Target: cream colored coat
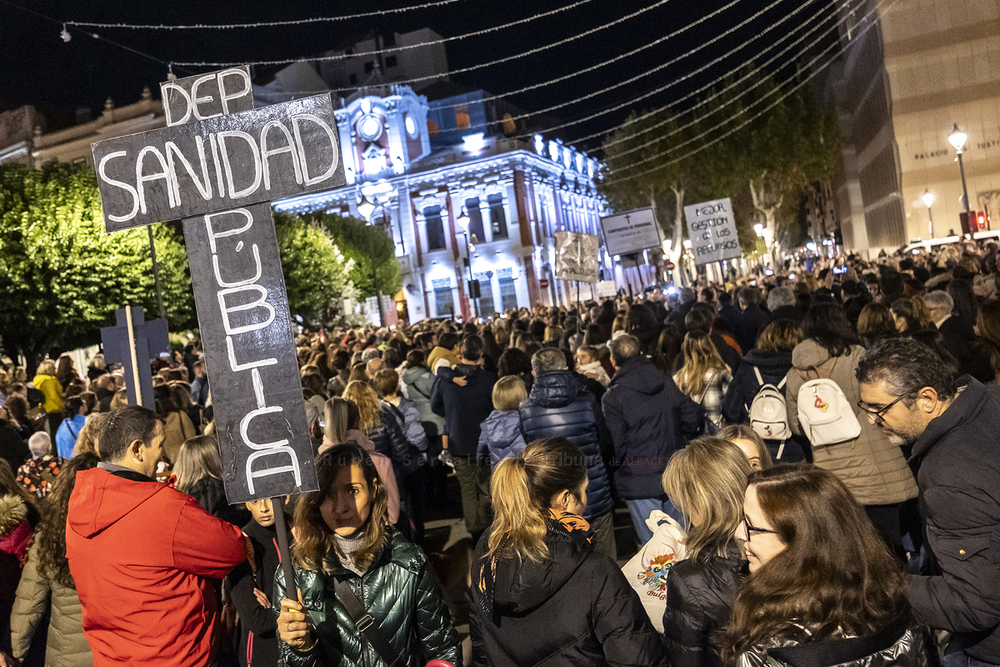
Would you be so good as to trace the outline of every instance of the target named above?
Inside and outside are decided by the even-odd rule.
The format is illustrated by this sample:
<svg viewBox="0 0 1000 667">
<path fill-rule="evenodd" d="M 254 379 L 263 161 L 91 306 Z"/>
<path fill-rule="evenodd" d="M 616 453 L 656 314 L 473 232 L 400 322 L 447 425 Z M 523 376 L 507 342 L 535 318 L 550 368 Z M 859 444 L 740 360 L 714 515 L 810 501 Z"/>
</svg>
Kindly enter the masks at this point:
<svg viewBox="0 0 1000 667">
<path fill-rule="evenodd" d="M 93 655 L 82 629 L 82 607 L 76 590 L 49 579 L 40 572 L 38 566 L 39 543 L 35 542 L 31 549 L 18 586 L 11 619 L 12 649 L 15 658 L 22 659 L 30 647 L 32 639 L 45 612 L 51 607 L 51 617 L 48 628 L 45 664 L 49 667 L 90 667 L 93 663 Z"/>
<path fill-rule="evenodd" d="M 786 397 L 789 423 L 794 433 L 801 435 L 803 431 L 798 421 L 797 408 L 798 391 L 805 382 L 821 377 L 831 379 L 840 387 L 853 409 L 861 425 L 861 433 L 857 439 L 838 444 L 813 447 L 814 464 L 835 474 L 847 487 L 861 505 L 877 505 L 894 504 L 916 497 L 918 492 L 916 483 L 899 447 L 891 443 L 878 427 L 870 423 L 866 414 L 856 405 L 860 399 L 860 388 L 854 372 L 865 349 L 859 346 L 852 347 L 846 355 L 832 359 L 827 350 L 810 338 L 795 347 L 792 358 L 793 365 L 787 374 Z"/>
</svg>

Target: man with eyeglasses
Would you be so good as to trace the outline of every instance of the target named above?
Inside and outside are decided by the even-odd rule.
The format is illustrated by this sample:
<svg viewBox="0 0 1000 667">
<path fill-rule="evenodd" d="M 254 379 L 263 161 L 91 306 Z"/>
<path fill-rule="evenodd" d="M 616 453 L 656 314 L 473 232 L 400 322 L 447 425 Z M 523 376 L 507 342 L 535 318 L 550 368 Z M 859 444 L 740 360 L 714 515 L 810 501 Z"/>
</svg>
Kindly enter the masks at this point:
<svg viewBox="0 0 1000 667">
<path fill-rule="evenodd" d="M 920 492 L 920 508 L 930 551 L 930 576 L 911 576 L 908 597 L 917 617 L 932 628 L 953 633 L 943 662 L 946 667 L 1000 666 L 1000 405 L 980 382 L 967 375 L 957 379 L 936 353 L 926 346 L 910 339 L 887 339 L 871 347 L 860 360 L 856 371 L 861 393 L 861 407 L 892 441 L 902 446 L 912 446 L 911 466 L 915 468 Z"/>
</svg>

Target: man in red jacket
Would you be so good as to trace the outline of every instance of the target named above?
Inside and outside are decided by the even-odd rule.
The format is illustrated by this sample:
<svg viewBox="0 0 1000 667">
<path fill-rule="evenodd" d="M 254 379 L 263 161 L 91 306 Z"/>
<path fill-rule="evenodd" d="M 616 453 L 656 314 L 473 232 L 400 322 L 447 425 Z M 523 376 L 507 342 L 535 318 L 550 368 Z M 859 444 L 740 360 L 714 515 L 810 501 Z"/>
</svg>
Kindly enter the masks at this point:
<svg viewBox="0 0 1000 667">
<path fill-rule="evenodd" d="M 115 410 L 106 417 L 100 438 L 101 462 L 97 468 L 79 473 L 69 504 L 66 537 L 67 557 L 83 609 L 83 628 L 94 654 L 94 666 L 117 664 L 179 666 L 209 666 L 215 658 L 213 637 L 217 631 L 220 604 L 213 579 L 220 579 L 245 559 L 245 539 L 240 529 L 205 512 L 192 497 L 154 480 L 157 464 L 162 455 L 164 424 L 150 409 L 132 406 Z"/>
</svg>

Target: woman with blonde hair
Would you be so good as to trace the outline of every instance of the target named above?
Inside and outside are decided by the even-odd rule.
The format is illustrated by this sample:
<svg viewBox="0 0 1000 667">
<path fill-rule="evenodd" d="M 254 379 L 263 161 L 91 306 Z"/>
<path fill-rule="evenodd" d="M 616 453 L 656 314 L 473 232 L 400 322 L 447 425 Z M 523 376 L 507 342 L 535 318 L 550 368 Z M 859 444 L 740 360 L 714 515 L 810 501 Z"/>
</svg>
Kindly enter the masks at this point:
<svg viewBox="0 0 1000 667">
<path fill-rule="evenodd" d="M 685 515 L 687 526 L 686 559 L 673 566 L 666 579 L 666 606 L 663 619 L 664 634 L 667 652 L 672 667 L 722 666 L 712 644 L 715 634 L 727 626 L 733 599 L 746 572 L 746 562 L 734 535 L 742 519 L 743 497 L 751 467 L 741 449 L 727 440 L 711 437 L 698 437 L 672 457 L 662 476 L 663 488 L 674 504 Z"/>
<path fill-rule="evenodd" d="M 40 363 L 32 382 L 35 388 L 43 393 L 45 398 L 43 408 L 47 416 L 50 433 L 54 439 L 59 426 L 62 422 L 64 406 L 63 395 L 63 386 L 56 378 L 56 363 L 49 358 Z"/>
<path fill-rule="evenodd" d="M 85 424 L 80 431 L 72 452 L 72 457 L 75 458 L 84 453 L 91 453 L 99 455 L 99 436 L 101 429 L 103 415 L 100 412 L 87 415 Z"/>
<path fill-rule="evenodd" d="M 771 467 L 773 463 L 770 453 L 764 440 L 754 429 L 745 424 L 734 424 L 726 427 L 719 432 L 718 437 L 734 444 L 742 451 L 747 458 L 750 466 L 754 471 Z"/>
<path fill-rule="evenodd" d="M 286 578 L 281 567 L 276 571 L 274 609 L 281 645 L 282 664 L 292 667 L 321 664 L 354 666 L 393 663 L 414 667 L 434 658 L 461 665 L 461 645 L 433 571 L 424 552 L 387 524 L 388 493 L 369 454 L 358 445 L 346 444 L 333 447 L 316 458 L 319 490 L 302 496 L 295 509 L 294 526 L 296 541 L 292 556 L 295 584 L 303 602 L 283 598 Z M 386 646 L 381 650 L 359 632 L 344 600 L 353 599 L 367 613 Z"/>
<path fill-rule="evenodd" d="M 681 368 L 673 377 L 679 389 L 702 407 L 708 420 L 718 428 L 723 427 L 722 401 L 732 379 L 729 367 L 723 361 L 709 335 L 700 331 L 690 331 L 685 337 L 682 348 L 684 362 Z"/>
<path fill-rule="evenodd" d="M 492 491 L 495 520 L 475 549 L 472 571 L 472 614 L 470 620 L 474 664 L 567 665 L 582 667 L 605 665 L 667 665 L 660 640 L 638 599 L 614 560 L 593 550 L 589 524 L 581 517 L 587 503 L 587 459 L 574 445 L 562 437 L 535 441 L 515 457 L 502 459 L 493 472 Z"/>
<path fill-rule="evenodd" d="M 228 503 L 222 479 L 222 465 L 216 437 L 209 435 L 202 435 L 191 438 L 184 442 L 180 449 L 173 467 L 173 472 L 176 477 L 175 488 L 192 496 L 204 510 L 217 517 L 242 528 L 252 517 L 242 505 L 232 506 Z"/>
</svg>

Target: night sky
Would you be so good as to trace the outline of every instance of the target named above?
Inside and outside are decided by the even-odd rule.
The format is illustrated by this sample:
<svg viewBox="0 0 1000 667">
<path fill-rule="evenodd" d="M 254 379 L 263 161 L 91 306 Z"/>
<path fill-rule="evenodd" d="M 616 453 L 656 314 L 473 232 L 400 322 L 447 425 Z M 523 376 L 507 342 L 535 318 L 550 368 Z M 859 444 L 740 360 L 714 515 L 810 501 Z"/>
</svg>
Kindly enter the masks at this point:
<svg viewBox="0 0 1000 667">
<path fill-rule="evenodd" d="M 427 26 L 447 37 L 492 27 L 572 4 L 574 0 L 462 0 L 446 6 L 359 20 L 301 26 L 227 30 L 161 31 L 106 28 L 70 29 L 72 40 L 65 44 L 60 37 L 61 21 L 77 21 L 173 24 L 252 22 L 335 16 L 419 4 L 397 0 L 379 0 L 369 3 L 339 3 L 299 0 L 233 2 L 118 0 L 90 3 L 49 0 L 0 0 L 0 54 L 0 111 L 32 103 L 48 117 L 52 126 L 71 124 L 78 106 L 90 107 L 96 116 L 109 96 L 120 106 L 138 100 L 143 86 L 149 86 L 158 97 L 158 84 L 166 78 L 167 66 L 159 62 L 208 60 L 241 61 L 302 57 L 347 44 L 373 30 L 405 32 Z M 767 58 L 788 42 L 760 56 L 760 52 L 790 33 L 798 34 L 832 12 L 828 0 L 779 0 L 777 5 L 743 28 L 680 62 L 618 89 L 553 112 L 550 116 L 564 123 L 625 102 L 679 78 L 744 42 L 799 7 L 801 11 L 759 40 L 702 73 L 652 97 L 586 123 L 563 129 L 559 134 L 570 142 L 588 134 L 610 130 L 632 110 L 648 110 L 671 102 L 758 57 Z M 453 81 L 499 94 L 577 71 L 651 42 L 728 4 L 717 0 L 671 0 L 629 21 L 543 53 L 453 77 Z M 522 52 L 584 32 L 655 4 L 658 0 L 590 0 L 579 7 L 517 27 L 450 43 L 447 49 L 451 69 L 465 67 Z M 773 0 L 739 0 L 733 7 L 680 36 L 587 75 L 509 98 L 529 112 L 584 95 L 644 72 L 715 37 L 769 5 Z M 179 77 L 218 68 L 174 68 Z M 115 45 L 111 41 L 154 57 L 154 61 Z M 803 45 L 778 60 L 784 65 Z M 96 40 L 87 33 L 96 32 L 102 39 Z M 789 76 L 789 66 L 779 73 Z"/>
</svg>

